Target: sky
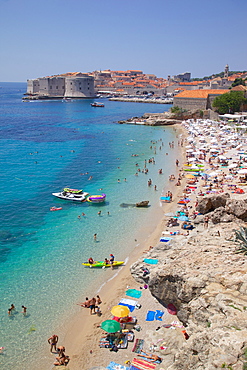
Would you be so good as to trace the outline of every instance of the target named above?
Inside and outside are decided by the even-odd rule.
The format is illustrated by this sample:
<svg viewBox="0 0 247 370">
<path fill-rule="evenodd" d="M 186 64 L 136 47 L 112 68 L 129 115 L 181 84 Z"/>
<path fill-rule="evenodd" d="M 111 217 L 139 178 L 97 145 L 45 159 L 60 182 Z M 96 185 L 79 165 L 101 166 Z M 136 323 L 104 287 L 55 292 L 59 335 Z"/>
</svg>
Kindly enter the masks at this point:
<svg viewBox="0 0 247 370">
<path fill-rule="evenodd" d="M 89 0 L 0 0 L 0 82 L 24 82 L 29 79 L 68 72 L 90 72 L 96 70 L 141 70 L 145 73 L 165 78 L 185 72 L 191 72 L 192 77 L 202 77 L 223 71 L 227 63 L 231 70 L 247 70 L 246 24 L 247 14 L 247 0 Z"/>
</svg>

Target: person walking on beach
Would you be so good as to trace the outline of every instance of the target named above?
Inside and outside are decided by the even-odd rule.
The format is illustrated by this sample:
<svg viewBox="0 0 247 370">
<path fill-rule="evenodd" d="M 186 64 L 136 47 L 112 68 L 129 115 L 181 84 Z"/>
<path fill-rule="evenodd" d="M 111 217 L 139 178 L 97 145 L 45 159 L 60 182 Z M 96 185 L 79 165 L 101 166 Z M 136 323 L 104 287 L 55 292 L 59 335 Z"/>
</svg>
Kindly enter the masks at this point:
<svg viewBox="0 0 247 370">
<path fill-rule="evenodd" d="M 53 334 L 49 339 L 48 337 L 48 342 L 50 345 L 51 346 L 50 351 L 52 354 L 53 350 L 53 346 L 55 351 L 57 350 L 57 349 L 58 337 L 56 334 Z"/>
</svg>

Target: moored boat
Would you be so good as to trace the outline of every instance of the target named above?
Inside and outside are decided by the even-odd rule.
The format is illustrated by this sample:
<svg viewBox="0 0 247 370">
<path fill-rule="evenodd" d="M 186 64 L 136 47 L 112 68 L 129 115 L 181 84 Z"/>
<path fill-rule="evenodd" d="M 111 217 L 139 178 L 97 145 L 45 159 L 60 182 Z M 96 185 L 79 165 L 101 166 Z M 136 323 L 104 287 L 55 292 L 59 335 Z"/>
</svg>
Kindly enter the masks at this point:
<svg viewBox="0 0 247 370">
<path fill-rule="evenodd" d="M 105 267 L 111 267 L 112 265 L 110 263 L 108 264 L 105 263 L 105 261 L 94 261 L 94 263 L 90 264 L 89 262 L 85 262 L 81 264 L 86 267 L 92 267 L 90 268 L 95 267 L 93 268 L 102 267 L 100 268 Z M 113 263 L 113 267 L 118 266 L 120 266 L 124 264 L 124 261 L 114 261 Z"/>
<path fill-rule="evenodd" d="M 84 202 L 89 194 L 90 193 L 84 192 L 82 191 L 84 190 L 72 189 L 68 188 L 64 188 L 63 191 L 56 193 L 52 193 L 52 195 L 58 198 L 65 200 L 75 201 L 80 202 Z"/>
<path fill-rule="evenodd" d="M 94 203 L 100 203 L 104 202 L 106 198 L 106 194 L 101 194 L 103 195 L 89 195 L 86 200 L 89 202 Z"/>
<path fill-rule="evenodd" d="M 104 107 L 104 104 L 103 103 L 95 102 L 90 104 L 92 105 L 90 106 L 95 107 Z"/>
<path fill-rule="evenodd" d="M 50 211 L 55 211 L 62 210 L 62 207 L 58 207 L 52 206 L 50 209 Z"/>
</svg>

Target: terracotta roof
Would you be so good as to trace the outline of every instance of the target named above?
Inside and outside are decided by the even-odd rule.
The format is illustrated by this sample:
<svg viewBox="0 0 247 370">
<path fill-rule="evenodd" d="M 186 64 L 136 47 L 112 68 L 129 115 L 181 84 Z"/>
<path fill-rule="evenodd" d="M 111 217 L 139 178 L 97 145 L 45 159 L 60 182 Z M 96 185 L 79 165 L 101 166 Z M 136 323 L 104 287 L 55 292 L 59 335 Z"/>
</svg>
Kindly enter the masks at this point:
<svg viewBox="0 0 247 370">
<path fill-rule="evenodd" d="M 234 87 L 230 90 L 235 91 L 245 91 L 243 92 L 247 91 L 247 87 L 242 85 L 238 85 Z"/>
<path fill-rule="evenodd" d="M 230 92 L 228 91 L 230 90 L 212 89 L 207 89 L 203 90 L 185 90 L 182 92 L 176 95 L 176 97 L 187 98 L 196 98 L 205 99 L 209 96 L 207 95 L 219 95 Z"/>
<path fill-rule="evenodd" d="M 195 86 L 199 83 L 197 81 L 193 82 L 195 81 L 191 82 L 180 82 L 179 85 L 190 85 Z"/>
</svg>

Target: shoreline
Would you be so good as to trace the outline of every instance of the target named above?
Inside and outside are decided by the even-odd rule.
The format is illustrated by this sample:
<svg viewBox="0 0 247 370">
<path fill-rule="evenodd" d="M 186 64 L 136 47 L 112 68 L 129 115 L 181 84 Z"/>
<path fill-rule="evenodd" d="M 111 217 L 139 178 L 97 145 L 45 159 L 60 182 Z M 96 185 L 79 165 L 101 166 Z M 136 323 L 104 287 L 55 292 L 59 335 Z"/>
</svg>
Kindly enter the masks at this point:
<svg viewBox="0 0 247 370">
<path fill-rule="evenodd" d="M 99 294 L 102 300 L 101 308 L 102 314 L 101 318 L 95 315 L 91 316 L 86 308 L 81 308 L 73 317 L 69 319 L 69 324 L 66 325 L 67 329 L 65 333 L 63 343 L 70 358 L 70 362 L 67 369 L 72 370 L 76 370 L 83 369 L 87 370 L 95 365 L 95 356 L 100 358 L 105 355 L 99 347 L 98 343 L 102 329 L 98 329 L 101 322 L 111 317 L 110 308 L 117 304 L 120 299 L 124 297 L 127 286 L 136 287 L 140 285 L 133 278 L 130 271 L 130 266 L 138 260 L 150 245 L 155 246 L 158 242 L 165 223 L 164 213 L 172 210 L 176 205 L 176 200 L 178 198 L 181 187 L 176 187 L 172 181 L 164 185 L 160 197 L 165 191 L 170 190 L 173 194 L 173 202 L 154 206 L 153 215 L 158 211 L 159 214 L 156 220 L 152 220 L 151 224 L 148 229 L 141 229 L 137 231 L 137 242 L 125 265 L 116 271 L 117 272 L 99 287 L 95 289 L 97 294 Z M 178 147 L 176 142 L 174 150 L 178 150 L 177 156 L 181 164 L 184 159 L 184 147 Z M 176 133 L 176 141 L 178 140 L 178 136 L 184 138 L 185 130 L 179 125 L 174 125 Z M 174 162 L 174 173 L 177 177 L 181 166 L 177 167 Z M 52 370 L 59 367 L 52 366 Z M 109 362 L 109 360 L 106 361 L 105 367 Z M 91 352 L 89 351 L 93 351 L 93 357 Z"/>
</svg>

